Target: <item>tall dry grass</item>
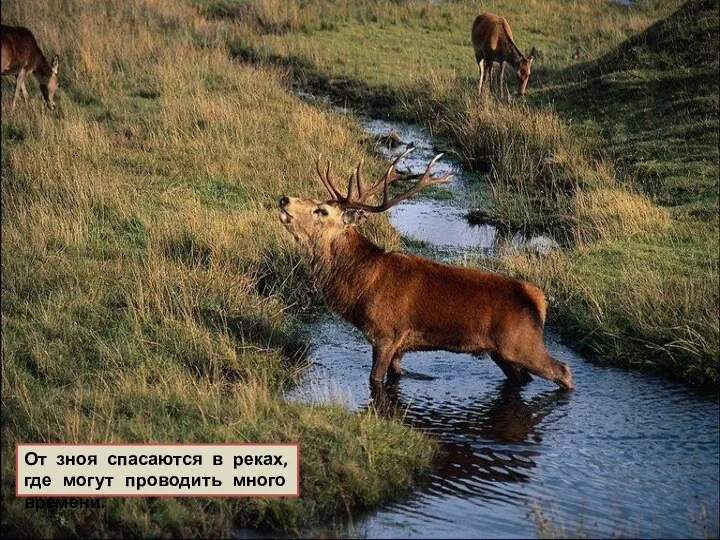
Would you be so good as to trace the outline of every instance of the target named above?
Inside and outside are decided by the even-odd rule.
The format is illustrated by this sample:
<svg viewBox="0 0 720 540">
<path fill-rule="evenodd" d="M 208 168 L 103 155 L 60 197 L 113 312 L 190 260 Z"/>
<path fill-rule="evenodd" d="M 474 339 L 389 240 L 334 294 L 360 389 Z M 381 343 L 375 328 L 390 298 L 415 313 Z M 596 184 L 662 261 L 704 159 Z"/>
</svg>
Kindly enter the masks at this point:
<svg viewBox="0 0 720 540">
<path fill-rule="evenodd" d="M 607 238 L 653 234 L 667 230 L 669 226 L 669 212 L 652 204 L 649 199 L 618 179 L 612 164 L 594 156 L 592 150 L 564 124 L 552 109 L 532 108 L 523 103 L 503 103 L 487 95 L 481 96 L 457 77 L 445 77 L 432 72 L 423 82 L 408 90 L 405 96 L 404 107 L 412 117 L 427 124 L 432 131 L 449 138 L 456 143 L 458 156 L 471 169 L 487 171 L 490 197 L 483 214 L 517 229 L 550 231 L 558 238 L 567 242 L 584 242 Z"/>
</svg>

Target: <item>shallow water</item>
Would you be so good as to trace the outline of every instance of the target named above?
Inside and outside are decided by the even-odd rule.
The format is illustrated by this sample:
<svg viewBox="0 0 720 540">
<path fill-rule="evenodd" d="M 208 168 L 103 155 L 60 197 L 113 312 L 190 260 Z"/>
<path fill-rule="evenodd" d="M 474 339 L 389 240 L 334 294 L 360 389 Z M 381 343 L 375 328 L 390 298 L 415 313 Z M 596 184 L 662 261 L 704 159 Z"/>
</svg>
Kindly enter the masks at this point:
<svg viewBox="0 0 720 540">
<path fill-rule="evenodd" d="M 490 253 L 497 248 L 502 237 L 493 225 L 472 225 L 467 221 L 470 176 L 464 171 L 459 161 L 448 155 L 444 155 L 433 168 L 434 177 L 451 171 L 455 175 L 442 186 L 453 194 L 452 199 L 438 200 L 421 196 L 414 197 L 393 208 L 389 212 L 392 224 L 403 236 L 427 242 L 433 250 L 457 255 L 468 251 Z M 371 136 L 385 136 L 394 131 L 405 144 L 393 150 L 381 145 L 376 146 L 379 152 L 389 158 L 399 155 L 411 144 L 416 149 L 399 166 L 401 171 L 409 170 L 414 173 L 422 173 L 429 162 L 439 152 L 425 130 L 410 124 L 373 119 L 364 123 L 365 128 Z M 517 232 L 510 241 L 517 247 L 526 247 L 546 251 L 558 246 L 550 237 L 540 235 L 527 239 Z"/>
<path fill-rule="evenodd" d="M 573 534 L 680 537 L 718 536 L 720 407 L 717 397 L 698 397 L 677 383 L 587 363 L 548 330 L 545 338 L 552 356 L 571 365 L 577 389 L 572 393 L 556 390 L 554 385 L 539 379 L 520 389 L 505 384 L 502 372 L 487 358 L 441 352 L 405 354 L 402 366 L 412 372 L 374 400 L 386 414 L 397 414 L 408 423 L 440 439 L 443 453 L 437 467 L 408 498 L 356 520 L 347 535 L 375 537 L 525 537 L 538 535 L 542 519 L 551 520 L 547 534 Z M 366 407 L 372 398 L 368 384 L 372 350 L 361 334 L 334 316 L 326 315 L 309 327 L 314 364 L 288 398 L 301 401 L 341 400 L 354 410 Z M 434 256 L 451 256 L 469 252 L 491 252 L 496 248 L 497 232 L 490 226 L 472 227 L 465 221 L 467 181 L 458 163 L 450 159 L 438 164 L 437 173 L 451 168 L 459 175 L 447 186 L 460 195 L 446 202 L 416 197 L 391 210 L 391 222 L 402 234 L 431 243 Z M 408 162 L 415 173 L 422 169 L 434 152 L 429 136 L 417 127 L 370 120 L 365 126 L 371 134 L 386 134 L 393 129 L 418 148 Z M 545 250 L 553 247 L 552 239 L 515 237 L 514 244 Z"/>
<path fill-rule="evenodd" d="M 406 354 L 402 365 L 412 372 L 434 377 L 430 381 L 414 376 L 402 378 L 395 388 L 389 388 L 385 400 L 399 409 L 406 422 L 439 438 L 444 452 L 438 468 L 408 499 L 386 507 L 356 523 L 352 535 L 375 537 L 488 537 L 533 536 L 538 533 L 534 507 L 571 533 L 579 529 L 605 536 L 617 533 L 633 536 L 696 537 L 702 534 L 702 526 L 692 521 L 701 517 L 703 503 L 709 513 L 708 526 L 717 536 L 718 480 L 718 401 L 694 397 L 681 386 L 658 379 L 587 363 L 548 332 L 545 338 L 552 356 L 572 366 L 577 389 L 573 393 L 562 392 L 546 381 L 536 380 L 520 390 L 505 384 L 502 372 L 487 358 L 441 352 Z M 329 314 L 313 327 L 312 354 L 316 361 L 301 386 L 290 394 L 291 399 L 310 401 L 339 399 L 355 410 L 367 406 L 371 399 L 367 381 L 371 365 L 371 348 L 359 332 Z"/>
</svg>

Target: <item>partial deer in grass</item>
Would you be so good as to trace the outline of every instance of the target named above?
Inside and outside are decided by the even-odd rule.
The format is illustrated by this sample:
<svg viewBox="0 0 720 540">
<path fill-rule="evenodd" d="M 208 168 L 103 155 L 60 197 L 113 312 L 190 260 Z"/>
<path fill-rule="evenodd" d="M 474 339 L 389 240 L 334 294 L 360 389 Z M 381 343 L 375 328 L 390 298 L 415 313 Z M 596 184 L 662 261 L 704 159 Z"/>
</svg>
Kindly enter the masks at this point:
<svg viewBox="0 0 720 540">
<path fill-rule="evenodd" d="M 501 98 L 505 90 L 503 82 L 505 63 L 509 63 L 516 71 L 518 95 L 525 95 L 533 60 L 533 54 L 525 57 L 513 40 L 512 32 L 509 25 L 505 19 L 494 14 L 484 13 L 477 16 L 472 26 L 471 38 L 479 71 L 478 93 L 482 94 L 483 80 L 489 79 L 490 90 L 492 90 L 492 70 L 493 62 L 498 62 L 500 66 L 499 84 Z"/>
<path fill-rule="evenodd" d="M 282 197 L 279 202 L 281 221 L 308 253 L 315 282 L 329 308 L 361 330 L 373 347 L 371 382 L 374 386 L 382 382 L 389 370 L 391 376 L 401 375 L 400 360 L 406 351 L 437 350 L 472 353 L 488 352 L 509 379 L 519 382 L 529 382 L 531 373 L 569 389 L 573 387 L 572 375 L 567 365 L 551 358 L 543 343 L 546 304 L 544 294 L 530 283 L 496 274 L 444 264 L 419 256 L 385 251 L 357 232 L 355 225 L 363 221 L 367 213 L 382 213 L 428 186 L 447 181 L 451 174 L 433 178 L 430 171 L 440 155 L 431 161 L 422 175 L 399 175 L 395 170 L 398 162 L 410 153 L 411 148 L 392 162 L 385 175 L 368 188 L 364 186 L 361 177 L 361 162 L 350 177 L 346 196 L 333 183 L 330 162 L 323 172 L 319 159 L 315 168 L 331 199 L 323 201 L 309 198 Z M 398 179 L 420 178 L 410 189 L 393 197 L 388 196 L 388 186 Z M 368 198 L 382 193 L 382 201 L 376 205 L 367 204 Z"/>
<path fill-rule="evenodd" d="M 26 28 L 1 25 L 0 30 L 1 49 L 0 53 L 1 74 L 17 75 L 15 91 L 12 101 L 12 108 L 14 109 L 20 94 L 22 93 L 24 100 L 28 101 L 28 93 L 24 82 L 29 74 L 34 75 L 38 82 L 43 96 L 47 105 L 53 111 L 55 107 L 54 95 L 58 87 L 57 75 L 59 64 L 59 58 L 56 54 L 51 65 L 47 61 L 31 31 Z"/>
</svg>

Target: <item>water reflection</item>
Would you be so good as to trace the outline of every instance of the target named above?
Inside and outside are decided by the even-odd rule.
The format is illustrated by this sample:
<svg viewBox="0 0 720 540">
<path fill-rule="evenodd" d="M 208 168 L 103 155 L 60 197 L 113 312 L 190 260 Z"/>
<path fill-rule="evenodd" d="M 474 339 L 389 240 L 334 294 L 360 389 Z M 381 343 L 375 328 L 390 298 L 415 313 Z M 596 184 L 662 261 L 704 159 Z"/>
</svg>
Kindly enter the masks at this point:
<svg viewBox="0 0 720 540">
<path fill-rule="evenodd" d="M 460 163 L 450 155 L 445 155 L 435 166 L 434 173 L 438 175 L 452 172 L 455 176 L 442 188 L 451 196 L 440 200 L 419 196 L 410 199 L 388 211 L 393 225 L 402 235 L 428 243 L 442 256 L 457 256 L 471 248 L 476 252 L 490 254 L 504 243 L 519 249 L 532 249 L 544 253 L 556 248 L 558 244 L 551 237 L 540 235 L 526 236 L 519 232 L 501 231 L 496 223 L 471 223 L 468 219 L 468 201 L 471 197 L 469 186 L 473 183 L 477 185 L 463 169 Z M 365 129 L 377 140 L 385 140 L 390 133 L 397 134 L 397 143 L 391 148 L 384 144 L 377 144 L 375 150 L 390 159 L 395 158 L 412 145 L 416 150 L 401 163 L 402 172 L 418 173 L 424 171 L 427 164 L 439 151 L 425 131 L 416 126 L 373 119 L 364 124 Z"/>
<path fill-rule="evenodd" d="M 522 386 L 504 380 L 494 389 L 464 404 L 459 404 L 455 401 L 432 402 L 428 399 L 410 401 L 403 395 L 401 382 L 389 382 L 382 386 L 373 388 L 369 406 L 385 416 L 395 418 L 438 437 L 441 443 L 441 453 L 437 469 L 428 482 L 433 490 L 457 492 L 459 485 L 464 486 L 469 493 L 479 493 L 477 487 L 486 482 L 526 482 L 530 480 L 530 471 L 536 466 L 534 458 L 538 455 L 538 444 L 543 441 L 541 423 L 553 409 L 568 403 L 570 394 L 561 390 L 542 392 L 527 399 L 522 396 Z M 493 442 L 509 445 L 499 449 Z"/>
</svg>

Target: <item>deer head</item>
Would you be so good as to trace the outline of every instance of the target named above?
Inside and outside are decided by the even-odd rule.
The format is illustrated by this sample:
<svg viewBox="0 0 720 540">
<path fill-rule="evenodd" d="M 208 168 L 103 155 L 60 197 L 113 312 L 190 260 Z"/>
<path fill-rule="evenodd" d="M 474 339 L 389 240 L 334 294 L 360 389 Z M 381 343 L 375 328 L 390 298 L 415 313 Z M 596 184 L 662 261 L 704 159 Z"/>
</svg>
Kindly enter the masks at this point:
<svg viewBox="0 0 720 540">
<path fill-rule="evenodd" d="M 428 165 L 424 173 L 400 175 L 396 171 L 397 164 L 415 149 L 410 148 L 394 160 L 383 176 L 368 187 L 364 186 L 361 172 L 363 161 L 360 162 L 349 178 L 346 195 L 342 194 L 335 184 L 332 177 L 331 162 L 323 170 L 319 157 L 316 163 L 316 171 L 321 182 L 330 195 L 329 199 L 323 201 L 309 198 L 299 198 L 284 196 L 279 201 L 281 222 L 296 239 L 310 249 L 319 244 L 327 245 L 333 238 L 347 229 L 362 222 L 368 213 L 379 213 L 384 212 L 428 186 L 445 182 L 453 176 L 449 173 L 438 177 L 431 177 L 431 169 L 442 154 L 437 155 Z M 409 189 L 390 198 L 389 186 L 396 181 L 418 180 Z M 378 205 L 367 204 L 370 197 L 382 193 L 381 201 Z"/>
<path fill-rule="evenodd" d="M 525 95 L 527 86 L 529 80 L 535 49 L 533 48 L 530 56 L 521 58 L 519 64 L 516 74 L 518 87 L 517 91 L 519 96 Z"/>
<path fill-rule="evenodd" d="M 54 97 L 58 87 L 58 78 L 57 76 L 59 68 L 59 55 L 54 56 L 50 69 L 50 73 L 47 77 L 47 81 L 41 81 L 40 84 L 41 91 L 48 107 L 51 111 L 55 109 L 55 104 Z"/>
</svg>

